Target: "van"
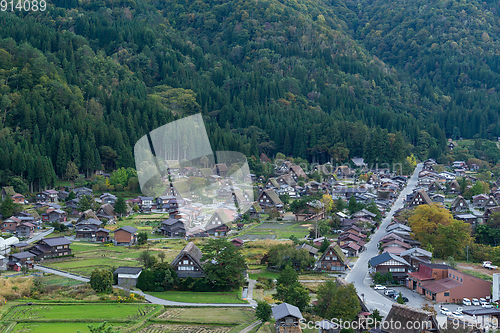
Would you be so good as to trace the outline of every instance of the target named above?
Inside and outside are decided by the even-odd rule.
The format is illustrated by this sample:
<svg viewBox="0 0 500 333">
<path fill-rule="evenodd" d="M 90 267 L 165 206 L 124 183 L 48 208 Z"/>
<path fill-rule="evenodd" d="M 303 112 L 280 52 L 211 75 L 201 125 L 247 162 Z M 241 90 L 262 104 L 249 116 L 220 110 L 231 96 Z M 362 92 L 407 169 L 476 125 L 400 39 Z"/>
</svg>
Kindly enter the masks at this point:
<svg viewBox="0 0 500 333">
<path fill-rule="evenodd" d="M 472 305 L 476 306 L 480 306 L 479 300 L 477 298 L 473 298 L 472 301 Z"/>
<path fill-rule="evenodd" d="M 466 306 L 470 306 L 472 305 L 471 300 L 467 298 L 463 298 L 463 305 Z"/>
</svg>

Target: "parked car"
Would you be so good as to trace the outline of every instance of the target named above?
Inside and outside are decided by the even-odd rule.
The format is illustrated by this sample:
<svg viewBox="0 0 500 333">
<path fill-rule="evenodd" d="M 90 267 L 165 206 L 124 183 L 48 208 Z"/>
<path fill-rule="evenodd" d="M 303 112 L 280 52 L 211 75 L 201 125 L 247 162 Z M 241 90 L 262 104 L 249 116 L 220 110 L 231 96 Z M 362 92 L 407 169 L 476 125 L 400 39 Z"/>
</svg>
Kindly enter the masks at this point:
<svg viewBox="0 0 500 333">
<path fill-rule="evenodd" d="M 458 307 L 455 312 L 462 313 L 463 309 L 462 307 Z"/>
<path fill-rule="evenodd" d="M 447 316 L 452 314 L 452 312 L 447 308 L 442 307 L 440 310 L 440 313 L 445 315 Z"/>
<path fill-rule="evenodd" d="M 380 285 L 375 285 L 374 289 L 377 290 L 383 290 L 387 289 L 386 286 Z"/>
<path fill-rule="evenodd" d="M 386 296 L 393 297 L 396 293 L 395 291 L 391 289 L 388 289 L 384 291 L 384 293 Z"/>
<path fill-rule="evenodd" d="M 491 261 L 484 261 L 483 263 L 483 267 L 492 270 L 498 269 L 498 266 L 494 265 L 493 265 Z"/>
<path fill-rule="evenodd" d="M 473 306 L 480 306 L 479 300 L 477 298 L 473 298 L 472 301 L 471 300 Z"/>
<path fill-rule="evenodd" d="M 471 306 L 472 304 L 470 300 L 471 299 L 465 298 L 463 298 L 463 305 L 466 306 Z"/>
<path fill-rule="evenodd" d="M 452 312 L 451 316 L 454 318 L 459 319 L 463 319 L 463 316 L 461 312 L 455 311 L 456 312 Z"/>
<path fill-rule="evenodd" d="M 493 305 L 489 303 L 485 302 L 487 303 L 483 303 L 481 304 L 482 308 L 493 308 Z"/>
</svg>

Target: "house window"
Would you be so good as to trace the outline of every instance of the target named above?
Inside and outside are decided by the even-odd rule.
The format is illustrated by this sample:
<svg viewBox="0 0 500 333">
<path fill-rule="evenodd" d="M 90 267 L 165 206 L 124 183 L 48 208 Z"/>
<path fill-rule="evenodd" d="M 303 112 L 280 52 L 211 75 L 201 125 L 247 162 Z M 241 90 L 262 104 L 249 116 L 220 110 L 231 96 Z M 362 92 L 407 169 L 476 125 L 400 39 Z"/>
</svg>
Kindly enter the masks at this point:
<svg viewBox="0 0 500 333">
<path fill-rule="evenodd" d="M 325 257 L 325 260 L 329 261 L 330 259 L 330 257 Z"/>
<path fill-rule="evenodd" d="M 183 263 L 184 265 L 188 265 L 189 261 L 187 260 L 183 260 Z"/>
<path fill-rule="evenodd" d="M 446 297 L 450 296 L 449 293 L 450 292 L 445 292 L 444 295 Z"/>
<path fill-rule="evenodd" d="M 391 267 L 393 268 L 389 268 L 389 272 L 405 272 L 405 268 L 403 267 Z"/>
</svg>

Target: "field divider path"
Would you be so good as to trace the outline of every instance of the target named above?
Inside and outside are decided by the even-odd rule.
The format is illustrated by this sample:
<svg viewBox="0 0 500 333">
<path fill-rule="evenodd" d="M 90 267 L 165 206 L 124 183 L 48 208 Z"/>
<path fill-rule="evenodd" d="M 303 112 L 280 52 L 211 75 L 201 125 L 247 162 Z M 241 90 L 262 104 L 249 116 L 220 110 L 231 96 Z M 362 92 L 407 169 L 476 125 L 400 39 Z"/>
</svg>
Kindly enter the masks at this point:
<svg viewBox="0 0 500 333">
<path fill-rule="evenodd" d="M 240 333 L 247 333 L 251 331 L 259 325 L 263 323 L 259 320 L 255 322 L 254 322 L 239 332 Z"/>
</svg>

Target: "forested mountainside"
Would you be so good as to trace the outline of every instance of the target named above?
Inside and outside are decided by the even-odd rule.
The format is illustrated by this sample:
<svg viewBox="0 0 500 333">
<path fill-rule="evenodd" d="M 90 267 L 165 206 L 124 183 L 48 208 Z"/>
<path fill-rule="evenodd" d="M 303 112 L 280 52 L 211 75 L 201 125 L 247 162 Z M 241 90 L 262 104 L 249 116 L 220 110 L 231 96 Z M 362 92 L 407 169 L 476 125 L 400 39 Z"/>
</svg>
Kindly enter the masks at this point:
<svg viewBox="0 0 500 333">
<path fill-rule="evenodd" d="M 104 165 L 106 169 L 134 166 L 132 149 L 137 139 L 157 127 L 182 116 L 202 112 L 214 150 L 235 150 L 256 157 L 263 152 L 271 156 L 277 153 L 322 162 L 329 160 L 343 162 L 354 156 L 364 156 L 367 162 L 402 162 L 411 152 L 422 158 L 437 157 L 445 150 L 446 138 L 452 136 L 492 138 L 500 135 L 498 116 L 498 39 L 497 27 L 500 23 L 494 2 L 415 1 L 404 3 L 385 1 L 280 1 L 276 0 L 196 1 L 103 0 L 99 1 L 54 0 L 45 12 L 0 12 L 0 157 L 0 184 L 23 180 L 30 184 L 46 186 L 65 174 L 68 161 L 74 161 L 81 172 L 90 172 Z"/>
<path fill-rule="evenodd" d="M 429 121 L 444 129 L 447 137 L 482 138 L 494 137 L 500 135 L 500 120 L 499 116 L 500 102 L 500 2 L 491 0 L 482 1 L 468 0 L 430 0 L 398 1 L 361 0 L 345 2 L 350 11 L 344 11 L 344 19 L 349 25 L 350 33 L 365 46 L 369 52 L 395 68 L 403 75 L 407 75 L 417 81 L 416 85 L 426 108 L 434 111 L 429 116 Z M 432 103 L 442 104 L 442 109 L 432 109 Z"/>
</svg>

